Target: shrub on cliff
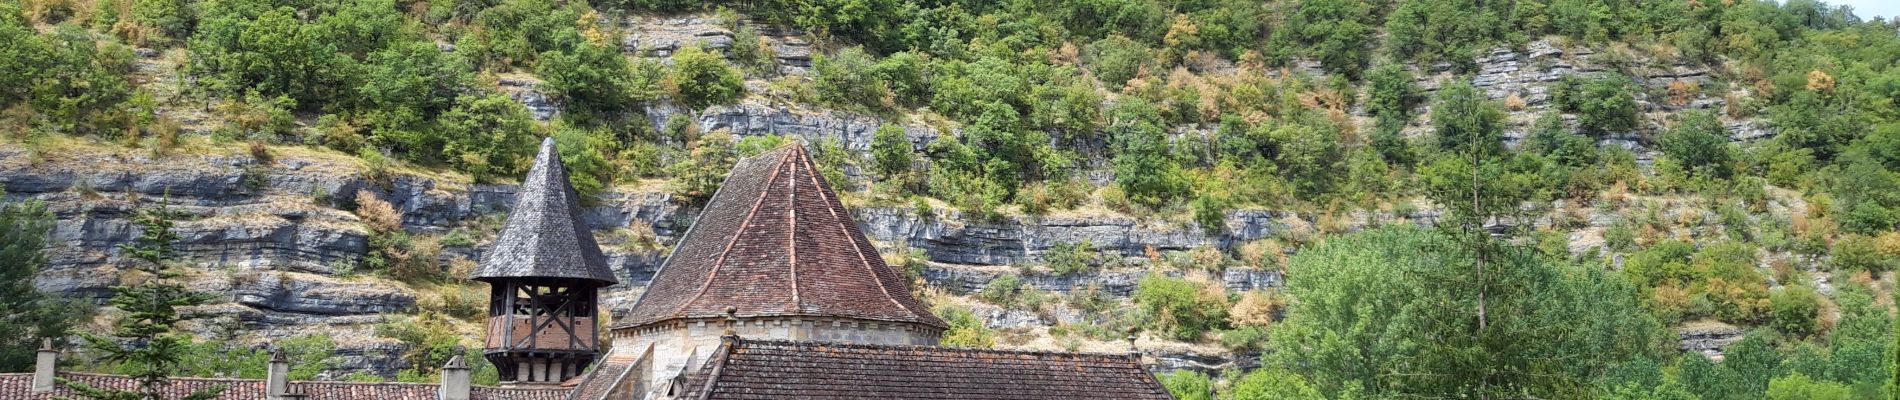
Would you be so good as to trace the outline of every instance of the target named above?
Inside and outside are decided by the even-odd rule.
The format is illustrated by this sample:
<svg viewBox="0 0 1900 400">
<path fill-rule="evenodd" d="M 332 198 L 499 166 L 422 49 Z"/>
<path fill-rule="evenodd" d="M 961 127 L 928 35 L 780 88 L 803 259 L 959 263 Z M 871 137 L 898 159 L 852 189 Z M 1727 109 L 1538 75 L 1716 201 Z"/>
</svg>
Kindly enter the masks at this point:
<svg viewBox="0 0 1900 400">
<path fill-rule="evenodd" d="M 945 346 L 975 348 L 989 348 L 995 345 L 994 332 L 984 325 L 983 321 L 975 316 L 971 311 L 965 308 L 951 305 L 939 305 L 933 309 L 933 312 L 951 326 L 943 334 L 940 344 Z"/>
<path fill-rule="evenodd" d="M 1813 289 L 1802 286 L 1791 286 L 1770 292 L 1769 321 L 1771 326 L 1782 333 L 1794 337 L 1803 337 L 1817 333 L 1819 326 L 1820 299 Z"/>
<path fill-rule="evenodd" d="M 1230 301 L 1223 287 L 1213 281 L 1165 277 L 1159 274 L 1150 274 L 1139 282 L 1133 297 L 1135 302 L 1152 319 L 1150 329 L 1167 338 L 1186 341 L 1198 341 L 1204 333 L 1226 327 Z"/>
<path fill-rule="evenodd" d="M 739 70 L 729 64 L 717 53 L 704 51 L 696 46 L 687 46 L 673 53 L 673 65 L 669 77 L 678 101 L 691 110 L 699 110 L 712 105 L 729 103 L 737 99 L 744 91 L 742 76 Z"/>
<path fill-rule="evenodd" d="M 1689 111 L 1677 116 L 1674 122 L 1675 126 L 1664 132 L 1659 142 L 1659 146 L 1663 153 L 1678 163 L 1690 174 L 1720 178 L 1731 176 L 1733 155 L 1729 147 L 1726 130 L 1712 113 L 1704 111 Z"/>
<path fill-rule="evenodd" d="M 1628 78 L 1612 72 L 1586 78 L 1567 76 L 1552 88 L 1552 101 L 1557 108 L 1564 111 L 1578 114 L 1578 123 L 1584 131 L 1592 134 L 1621 133 L 1628 132 L 1635 128 L 1638 121 L 1638 108 L 1633 96 L 1635 84 Z"/>
</svg>

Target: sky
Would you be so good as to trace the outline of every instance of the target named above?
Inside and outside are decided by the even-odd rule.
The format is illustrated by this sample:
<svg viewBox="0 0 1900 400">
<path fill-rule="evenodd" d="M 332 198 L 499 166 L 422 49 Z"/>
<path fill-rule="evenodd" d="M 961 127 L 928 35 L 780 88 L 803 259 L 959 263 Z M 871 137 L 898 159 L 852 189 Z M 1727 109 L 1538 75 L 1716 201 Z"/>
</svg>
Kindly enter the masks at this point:
<svg viewBox="0 0 1900 400">
<path fill-rule="evenodd" d="M 1900 0 L 1833 0 L 1826 3 L 1833 5 L 1851 5 L 1855 11 L 1855 15 L 1862 17 L 1864 19 L 1870 19 L 1875 16 L 1878 16 L 1890 18 L 1896 15 L 1900 15 Z"/>
</svg>

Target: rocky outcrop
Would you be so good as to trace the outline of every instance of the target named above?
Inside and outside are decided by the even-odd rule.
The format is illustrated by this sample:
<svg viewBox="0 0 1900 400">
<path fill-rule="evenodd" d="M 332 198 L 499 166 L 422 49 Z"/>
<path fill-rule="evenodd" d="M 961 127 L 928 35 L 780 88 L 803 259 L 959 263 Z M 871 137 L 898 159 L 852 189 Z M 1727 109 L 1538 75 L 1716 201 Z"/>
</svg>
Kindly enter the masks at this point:
<svg viewBox="0 0 1900 400">
<path fill-rule="evenodd" d="M 541 82 L 531 77 L 520 76 L 497 78 L 497 89 L 527 108 L 532 116 L 539 121 L 546 121 L 550 120 L 561 111 L 561 105 L 548 93 L 540 88 Z"/>
<path fill-rule="evenodd" d="M 710 107 L 698 113 L 696 121 L 703 132 L 726 130 L 738 136 L 784 135 L 801 137 L 809 141 L 834 140 L 843 144 L 849 149 L 868 152 L 871 138 L 884 121 L 870 116 L 826 110 L 820 111 L 794 110 L 785 105 L 771 105 L 749 102 L 734 105 Z"/>
<path fill-rule="evenodd" d="M 636 16 L 626 18 L 621 24 L 627 31 L 621 42 L 622 48 L 629 53 L 641 56 L 663 58 L 686 46 L 696 46 L 708 50 L 724 50 L 730 47 L 734 40 L 734 33 L 724 27 L 725 23 L 713 15 L 695 15 L 665 16 Z"/>
<path fill-rule="evenodd" d="M 1585 74 L 1604 71 L 1603 67 L 1588 62 L 1572 61 L 1576 59 L 1587 59 L 1590 53 L 1580 52 L 1570 55 L 1577 58 L 1566 58 L 1567 51 L 1547 41 L 1537 41 L 1527 45 L 1524 52 L 1502 47 L 1493 49 L 1476 60 L 1477 71 L 1471 78 L 1471 84 L 1493 99 L 1501 100 L 1516 95 L 1528 106 L 1541 108 L 1547 105 L 1550 99 L 1549 86 L 1566 76 Z"/>
<path fill-rule="evenodd" d="M 621 40 L 621 48 L 629 54 L 666 61 L 675 51 L 687 46 L 697 46 L 703 49 L 729 53 L 739 34 L 728 28 L 732 24 L 711 13 L 661 16 L 632 16 L 619 22 L 626 33 Z M 801 31 L 786 27 L 759 23 L 750 19 L 735 22 L 749 25 L 758 36 L 760 45 L 768 50 L 777 66 L 777 73 L 788 75 L 806 73 L 811 66 L 814 48 Z"/>
<path fill-rule="evenodd" d="M 234 286 L 228 291 L 235 297 L 236 303 L 262 310 L 316 316 L 365 315 L 403 312 L 414 308 L 416 300 L 415 295 L 400 287 L 386 282 L 338 280 L 319 275 L 284 272 L 248 272 L 233 275 Z"/>
<path fill-rule="evenodd" d="M 1117 297 L 1127 297 L 1133 294 L 1140 279 L 1153 272 L 1143 268 L 1129 268 L 1091 271 L 1068 274 L 1059 274 L 1042 271 L 1025 271 L 1015 268 L 995 268 L 941 264 L 934 264 L 924 270 L 921 277 L 933 287 L 956 293 L 975 293 L 986 287 L 995 279 L 1004 275 L 1017 275 L 1021 282 L 1028 287 L 1041 291 L 1063 293 L 1086 288 L 1092 288 Z M 1283 286 L 1284 276 L 1278 271 L 1243 267 L 1219 270 L 1215 275 L 1229 291 L 1243 291 Z M 1170 276 L 1183 276 L 1181 271 L 1160 272 Z"/>
<path fill-rule="evenodd" d="M 807 73 L 812 66 L 813 58 L 815 52 L 814 45 L 804 38 L 804 32 L 788 27 L 766 25 L 760 27 L 759 32 L 763 39 L 764 44 L 769 48 L 778 66 L 778 73 L 788 75 L 802 75 Z"/>
<path fill-rule="evenodd" d="M 1219 353 L 1209 353 L 1189 351 L 1149 350 L 1142 350 L 1142 354 L 1153 359 L 1148 369 L 1159 372 L 1182 370 L 1190 370 L 1217 377 L 1228 371 L 1249 371 L 1261 367 L 1261 358 L 1259 353 L 1241 353 L 1237 354 Z"/>
<path fill-rule="evenodd" d="M 1772 139 L 1776 133 L 1772 126 L 1770 126 L 1760 121 L 1747 120 L 1726 123 L 1725 128 L 1729 131 L 1731 140 L 1738 142 L 1747 142 Z"/>
<path fill-rule="evenodd" d="M 1221 232 L 1210 235 L 1197 224 L 1159 225 L 1120 215 L 1011 217 L 998 221 L 970 221 L 954 211 L 943 217 L 917 215 L 909 208 L 883 207 L 862 207 L 853 211 L 868 236 L 879 241 L 907 244 L 911 248 L 924 249 L 932 262 L 973 265 L 1023 265 L 1040 263 L 1044 252 L 1058 244 L 1089 243 L 1098 250 L 1120 257 L 1141 257 L 1152 251 L 1181 251 L 1210 246 L 1225 249 L 1249 241 L 1270 237 L 1286 230 L 1285 219 L 1293 217 L 1288 214 L 1263 210 L 1238 210 L 1228 212 Z"/>
<path fill-rule="evenodd" d="M 700 131 L 708 132 L 724 130 L 741 137 L 774 135 L 797 136 L 809 142 L 836 141 L 848 149 L 868 156 L 871 142 L 876 130 L 890 121 L 869 115 L 824 109 L 813 109 L 781 104 L 770 104 L 757 100 L 747 100 L 738 104 L 713 106 L 695 113 L 690 113 L 672 104 L 654 104 L 647 108 L 647 115 L 656 130 L 665 129 L 667 121 L 680 114 L 692 119 Z M 906 136 L 918 151 L 941 135 L 937 130 L 917 123 L 901 123 Z"/>
<path fill-rule="evenodd" d="M 1585 47 L 1563 47 L 1547 39 L 1529 42 L 1521 49 L 1506 47 L 1494 48 L 1473 60 L 1473 72 L 1468 75 L 1455 73 L 1451 64 L 1443 63 L 1423 68 L 1416 82 L 1427 99 L 1447 82 L 1464 79 L 1491 98 L 1510 104 L 1505 135 L 1506 144 L 1515 148 L 1528 134 L 1532 123 L 1543 113 L 1552 110 L 1552 88 L 1564 77 L 1614 73 L 1627 77 L 1637 89 L 1633 93 L 1641 119 L 1635 131 L 1605 133 L 1597 138 L 1599 146 L 1621 148 L 1635 153 L 1639 167 L 1648 168 L 1659 154 L 1650 147 L 1652 139 L 1676 112 L 1695 109 L 1722 111 L 1727 101 L 1720 93 L 1710 93 L 1701 88 L 1716 86 L 1710 67 L 1677 60 L 1661 60 L 1639 55 L 1631 55 L 1629 50 L 1600 51 Z M 1734 141 L 1752 141 L 1772 137 L 1773 130 L 1755 119 L 1738 119 L 1722 115 Z M 1429 104 L 1425 104 L 1416 119 L 1401 131 L 1408 136 L 1430 135 Z M 1577 125 L 1575 115 L 1565 115 L 1565 122 L 1574 129 Z"/>
<path fill-rule="evenodd" d="M 1680 328 L 1678 332 L 1681 350 L 1699 352 L 1717 361 L 1722 360 L 1723 355 L 1722 350 L 1729 345 L 1742 340 L 1745 333 L 1739 328 L 1729 325 L 1716 323 L 1703 326 L 1691 326 Z"/>
</svg>

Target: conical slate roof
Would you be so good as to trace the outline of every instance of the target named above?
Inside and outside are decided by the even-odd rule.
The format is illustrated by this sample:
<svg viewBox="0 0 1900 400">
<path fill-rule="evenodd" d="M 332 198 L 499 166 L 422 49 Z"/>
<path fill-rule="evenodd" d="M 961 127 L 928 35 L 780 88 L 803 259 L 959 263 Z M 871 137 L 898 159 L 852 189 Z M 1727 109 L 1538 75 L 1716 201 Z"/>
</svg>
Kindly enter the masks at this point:
<svg viewBox="0 0 1900 400">
<path fill-rule="evenodd" d="M 470 277 L 475 280 L 490 281 L 511 278 L 566 278 L 592 280 L 603 286 L 617 283 L 591 233 L 579 217 L 578 195 L 571 185 L 568 174 L 551 137 L 542 142 L 533 165 L 521 185 L 513 207 L 492 248 L 485 256 L 479 268 Z"/>
<path fill-rule="evenodd" d="M 739 317 L 776 316 L 823 316 L 947 326 L 911 296 L 908 283 L 882 259 L 826 183 L 803 146 L 793 144 L 738 162 L 693 226 L 658 271 L 642 297 L 617 327 L 639 326 L 677 318 L 723 318 L 727 306 L 734 307 Z"/>
</svg>

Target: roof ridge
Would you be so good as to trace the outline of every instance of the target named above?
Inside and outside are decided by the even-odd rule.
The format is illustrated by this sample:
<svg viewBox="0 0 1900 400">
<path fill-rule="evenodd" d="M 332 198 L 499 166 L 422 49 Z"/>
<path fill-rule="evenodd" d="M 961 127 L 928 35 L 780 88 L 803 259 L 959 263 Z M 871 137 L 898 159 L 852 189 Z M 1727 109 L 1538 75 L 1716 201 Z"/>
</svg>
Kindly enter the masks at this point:
<svg viewBox="0 0 1900 400">
<path fill-rule="evenodd" d="M 177 381 L 181 380 L 211 382 L 262 382 L 265 380 L 260 379 L 238 378 L 212 377 L 171 377 L 169 381 Z M 118 378 L 132 379 L 132 377 L 127 375 L 87 372 L 57 372 L 56 375 L 84 376 Z M 34 375 L 31 373 L 21 373 L 18 375 Z"/>
<path fill-rule="evenodd" d="M 749 339 L 740 337 L 737 342 L 743 345 L 759 344 L 766 345 L 806 347 L 827 347 L 875 349 L 944 351 L 950 352 L 1025 355 L 1047 355 L 1128 360 L 1132 357 L 1132 353 L 1080 352 L 1070 352 L 1047 350 L 1024 350 L 918 345 L 856 343 L 802 340 L 764 339 Z"/>
<path fill-rule="evenodd" d="M 794 172 L 786 183 L 788 191 L 785 201 L 789 220 L 787 224 L 787 244 L 789 259 L 788 267 L 792 310 L 800 312 L 805 311 L 801 300 L 798 273 L 799 268 L 797 239 L 798 215 L 796 206 L 797 192 L 797 168 L 801 167 L 803 163 L 793 163 Z M 781 162 L 798 159 L 800 157 L 790 157 L 804 150 L 802 145 L 793 148 Z M 773 178 L 777 178 L 776 169 Z M 769 193 L 769 188 L 764 191 Z"/>
<path fill-rule="evenodd" d="M 720 348 L 730 357 L 709 365 L 721 368 L 716 374 L 710 368 L 696 378 L 691 398 L 726 397 L 794 397 L 801 396 L 851 398 L 1054 398 L 1139 399 L 1158 400 L 1174 398 L 1135 357 L 1102 354 L 948 348 L 908 345 L 875 345 L 826 342 L 770 340 L 748 340 L 727 336 Z M 833 388 L 852 388 L 848 391 L 834 392 Z"/>
<path fill-rule="evenodd" d="M 700 300 L 713 284 L 721 271 L 721 267 L 725 259 L 730 253 L 734 246 L 744 234 L 747 228 L 751 226 L 754 218 L 765 200 L 769 195 L 769 190 L 761 190 L 759 196 L 753 203 L 745 218 L 741 219 L 741 224 L 735 231 L 712 264 L 713 268 L 708 271 L 706 279 L 694 296 L 680 303 L 673 313 L 682 314 L 689 307 Z M 769 185 L 771 181 L 777 177 L 780 172 L 780 168 L 774 168 L 772 174 L 764 181 Z M 783 164 L 782 158 L 778 164 Z"/>
<path fill-rule="evenodd" d="M 723 374 L 723 368 L 730 359 L 733 352 L 733 346 L 743 344 L 744 340 L 737 335 L 722 337 L 724 342 L 716 352 L 718 358 L 716 362 L 710 359 L 704 365 L 711 370 L 707 374 L 705 386 L 698 397 L 703 400 L 710 398 L 720 378 Z"/>
<path fill-rule="evenodd" d="M 290 383 L 310 383 L 358 386 L 440 386 L 440 383 L 412 382 L 367 382 L 332 380 L 289 380 Z M 264 383 L 266 379 L 248 378 L 208 377 L 180 376 L 168 379 L 172 381 L 224 382 L 233 383 Z M 131 376 L 118 374 L 87 372 L 57 372 L 57 375 L 133 379 Z M 493 386 L 470 385 L 476 389 L 517 390 L 568 390 L 564 388 L 509 388 Z M 34 374 L 30 373 L 0 373 L 0 377 L 29 376 Z"/>
</svg>

